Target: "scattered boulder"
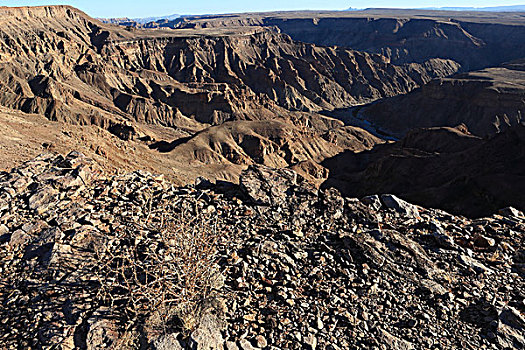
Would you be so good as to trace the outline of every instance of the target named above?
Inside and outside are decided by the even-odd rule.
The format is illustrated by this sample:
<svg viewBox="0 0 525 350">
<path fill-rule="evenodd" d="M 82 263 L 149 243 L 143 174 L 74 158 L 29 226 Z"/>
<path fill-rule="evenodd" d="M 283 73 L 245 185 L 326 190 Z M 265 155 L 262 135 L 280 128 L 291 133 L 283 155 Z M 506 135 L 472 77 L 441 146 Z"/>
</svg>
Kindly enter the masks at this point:
<svg viewBox="0 0 525 350">
<path fill-rule="evenodd" d="M 506 306 L 499 312 L 497 329 L 498 333 L 498 343 L 502 348 L 517 349 L 525 349 L 525 316 L 518 310 L 512 307 Z"/>
<path fill-rule="evenodd" d="M 485 248 L 489 248 L 495 246 L 496 242 L 495 239 L 478 234 L 473 239 L 473 244 L 478 247 Z"/>
<path fill-rule="evenodd" d="M 244 350 L 256 350 L 259 348 L 254 347 L 249 340 L 245 339 L 242 339 L 239 343 L 239 349 Z"/>
<path fill-rule="evenodd" d="M 46 210 L 48 205 L 53 201 L 57 200 L 58 191 L 50 186 L 45 186 L 33 194 L 31 196 L 28 200 L 28 204 L 30 209 L 34 210 L 41 213 Z"/>
<path fill-rule="evenodd" d="M 114 320 L 109 319 L 100 317 L 92 317 L 88 322 L 89 327 L 87 332 L 86 341 L 86 348 L 89 350 L 96 350 L 98 349 L 112 347 L 118 344 L 119 340 L 119 329 Z"/>
<path fill-rule="evenodd" d="M 180 343 L 178 339 L 177 340 L 178 334 L 175 334 L 171 333 L 173 334 L 168 334 L 160 336 L 158 339 L 154 340 L 153 345 L 153 349 L 156 350 L 183 350 L 184 348 Z"/>
<path fill-rule="evenodd" d="M 388 194 L 381 195 L 381 200 L 386 207 L 392 209 L 396 210 L 398 212 L 413 218 L 419 218 L 420 216 L 418 207 L 403 200 L 399 198 L 394 195 Z"/>
<path fill-rule="evenodd" d="M 372 196 L 367 196 L 361 199 L 361 203 L 362 202 L 367 205 L 376 210 L 377 210 L 381 209 L 382 205 L 381 201 L 378 195 L 370 195 Z"/>
<path fill-rule="evenodd" d="M 466 266 L 474 270 L 479 273 L 485 273 L 489 274 L 493 273 L 493 271 L 475 259 L 469 256 L 464 254 L 460 254 L 459 256 L 459 260 Z"/>
<path fill-rule="evenodd" d="M 204 313 L 200 318 L 198 328 L 192 332 L 189 342 L 191 349 L 200 350 L 222 350 L 225 341 L 222 336 L 221 331 L 224 327 L 224 321 L 220 319 L 210 310 Z"/>
<path fill-rule="evenodd" d="M 449 292 L 448 291 L 448 290 L 440 284 L 432 280 L 426 279 L 422 279 L 421 282 L 421 287 L 422 289 L 427 291 L 434 295 L 439 296 L 443 295 Z"/>
<path fill-rule="evenodd" d="M 409 342 L 399 338 L 382 329 L 379 330 L 380 336 L 380 337 L 384 342 L 386 346 L 387 349 L 396 350 L 410 350 L 415 349 L 415 348 L 412 343 Z"/>
<path fill-rule="evenodd" d="M 298 174 L 294 171 L 286 169 L 274 169 L 261 165 L 251 165 L 241 174 L 240 182 L 241 188 L 250 199 L 255 203 L 261 205 L 274 206 L 282 204 L 286 202 L 287 198 L 293 194 L 293 190 L 298 184 L 300 180 Z"/>
<path fill-rule="evenodd" d="M 521 218 L 525 218 L 525 217 L 524 213 L 512 207 L 507 207 L 499 210 L 499 214 L 506 216 Z"/>
<path fill-rule="evenodd" d="M 329 216 L 331 220 L 335 220 L 340 219 L 343 215 L 344 211 L 345 201 L 338 190 L 334 188 L 330 188 L 322 192 L 322 204 L 325 209 L 324 215 Z"/>
<path fill-rule="evenodd" d="M 9 243 L 10 246 L 14 249 L 25 245 L 31 241 L 32 237 L 24 231 L 20 229 L 14 232 L 11 236 Z"/>
<path fill-rule="evenodd" d="M 432 231 L 432 235 L 438 245 L 443 248 L 448 249 L 456 249 L 457 247 L 452 237 L 445 232 L 441 225 L 433 221 L 430 225 Z"/>
</svg>

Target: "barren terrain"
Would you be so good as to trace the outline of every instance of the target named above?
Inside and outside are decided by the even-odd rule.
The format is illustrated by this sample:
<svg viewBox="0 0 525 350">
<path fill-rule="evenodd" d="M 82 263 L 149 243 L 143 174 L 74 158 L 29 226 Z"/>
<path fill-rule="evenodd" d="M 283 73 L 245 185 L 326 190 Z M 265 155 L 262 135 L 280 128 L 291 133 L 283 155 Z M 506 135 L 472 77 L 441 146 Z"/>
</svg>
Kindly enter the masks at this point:
<svg viewBox="0 0 525 350">
<path fill-rule="evenodd" d="M 70 6 L 0 7 L 0 349 L 153 349 L 158 350 L 355 349 L 525 349 L 525 117 L 525 14 L 519 13 L 466 12 L 376 9 L 336 12 L 287 12 L 192 16 L 137 25 L 124 19 L 103 23 Z"/>
</svg>

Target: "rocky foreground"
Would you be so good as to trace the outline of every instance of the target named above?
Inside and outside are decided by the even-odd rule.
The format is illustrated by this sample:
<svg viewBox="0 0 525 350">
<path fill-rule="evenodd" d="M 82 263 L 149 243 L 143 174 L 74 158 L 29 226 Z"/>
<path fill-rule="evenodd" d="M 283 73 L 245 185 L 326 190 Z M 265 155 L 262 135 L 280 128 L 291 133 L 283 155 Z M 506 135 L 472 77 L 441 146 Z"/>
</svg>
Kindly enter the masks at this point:
<svg viewBox="0 0 525 350">
<path fill-rule="evenodd" d="M 202 179 L 192 186 L 175 187 L 160 177 L 141 172 L 106 177 L 93 162 L 77 152 L 65 157 L 48 153 L 0 175 L 0 343 L 5 348 L 99 349 L 104 348 L 201 349 L 306 348 L 317 349 L 523 349 L 525 345 L 525 216 L 509 207 L 488 218 L 471 219 L 413 205 L 391 195 L 370 196 L 362 199 L 344 198 L 334 188 L 317 192 L 292 171 L 252 166 L 242 174 L 240 186 L 225 182 L 211 183 Z M 186 219 L 192 227 L 209 229 L 217 237 L 215 254 L 208 287 L 192 313 L 171 312 L 159 321 L 156 309 L 143 312 L 123 310 L 131 305 L 100 296 L 112 271 L 103 269 L 112 263 L 101 259 L 100 250 L 117 254 L 145 242 L 144 248 L 162 246 L 166 232 L 162 224 L 174 217 Z M 125 286 L 108 291 L 120 295 Z"/>
</svg>

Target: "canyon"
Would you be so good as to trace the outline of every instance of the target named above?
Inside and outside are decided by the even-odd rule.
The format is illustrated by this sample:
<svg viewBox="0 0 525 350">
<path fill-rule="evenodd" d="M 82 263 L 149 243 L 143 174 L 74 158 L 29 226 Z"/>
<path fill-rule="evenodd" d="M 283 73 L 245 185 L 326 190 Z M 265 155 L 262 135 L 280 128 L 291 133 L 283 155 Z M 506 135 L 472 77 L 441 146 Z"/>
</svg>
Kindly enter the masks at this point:
<svg viewBox="0 0 525 350">
<path fill-rule="evenodd" d="M 502 12 L 372 9 L 357 11 L 308 11 L 165 17 L 141 22 L 125 18 L 98 20 L 71 6 L 61 6 L 0 7 L 0 306 L 0 347 L 8 349 L 313 349 L 417 349 L 468 348 L 523 349 L 525 345 L 524 245 L 525 221 L 525 13 Z"/>
<path fill-rule="evenodd" d="M 452 127 L 464 124 L 472 134 L 483 137 L 494 135 L 514 126 L 523 124 L 525 112 L 523 101 L 525 97 L 525 66 L 523 60 L 517 60 L 503 65 L 470 72 L 435 80 L 408 94 L 391 99 L 386 99 L 379 102 L 360 107 L 354 113 L 369 121 L 373 124 L 379 125 L 389 134 L 400 138 L 411 129 L 438 125 Z"/>
<path fill-rule="evenodd" d="M 335 144 L 332 151 L 326 150 L 333 142 L 323 138 L 328 125 L 344 138 L 352 138 L 351 131 L 335 119 L 318 113 L 339 108 L 344 108 L 407 92 L 435 78 L 449 75 L 460 69 L 457 63 L 443 59 L 430 59 L 423 63 L 391 64 L 385 56 L 344 49 L 326 48 L 294 41 L 289 36 L 263 28 L 229 28 L 190 30 L 131 30 L 97 21 L 70 6 L 32 8 L 2 8 L 0 59 L 0 104 L 11 109 L 42 115 L 51 120 L 73 125 L 96 125 L 123 140 L 135 139 L 139 147 L 152 146 L 164 143 L 182 143 L 194 137 L 201 139 L 215 132 L 199 133 L 227 122 L 279 119 L 289 129 L 297 129 L 293 136 L 312 138 L 319 147 L 311 147 L 310 151 L 288 156 L 289 160 L 279 162 L 283 166 L 296 165 L 290 159 L 320 159 L 338 152 Z M 237 147 L 238 156 L 225 154 L 232 148 L 221 139 L 213 148 L 214 152 L 201 152 L 179 166 L 184 174 L 176 176 L 191 182 L 193 174 L 202 172 L 211 178 L 236 179 L 239 173 L 235 163 L 249 164 L 257 163 L 250 154 Z M 259 132 L 251 135 L 263 153 L 285 152 L 281 146 Z M 232 168 L 214 175 L 225 159 L 233 164 Z M 270 123 L 263 128 L 281 128 L 282 124 Z M 266 130 L 268 134 L 282 133 L 280 130 Z M 202 166 L 195 166 L 196 159 Z"/>
<path fill-rule="evenodd" d="M 497 13 L 441 11 L 400 9 L 371 9 L 360 11 L 324 12 L 307 11 L 303 12 L 285 12 L 183 17 L 165 23 L 162 27 L 183 28 L 213 28 L 259 26 L 272 27 L 296 40 L 326 46 L 347 47 L 366 52 L 382 54 L 390 59 L 392 63 L 423 62 L 436 57 L 454 60 L 462 66 L 463 72 L 493 66 L 525 56 L 524 47 L 520 44 L 525 36 L 522 13 Z"/>
</svg>

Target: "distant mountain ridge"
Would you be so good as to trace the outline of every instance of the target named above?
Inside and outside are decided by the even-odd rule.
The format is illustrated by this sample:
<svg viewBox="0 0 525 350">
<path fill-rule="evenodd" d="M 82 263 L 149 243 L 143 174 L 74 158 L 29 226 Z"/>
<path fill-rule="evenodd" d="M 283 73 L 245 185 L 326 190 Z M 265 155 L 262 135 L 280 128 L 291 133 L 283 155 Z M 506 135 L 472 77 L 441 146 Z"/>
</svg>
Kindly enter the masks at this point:
<svg viewBox="0 0 525 350">
<path fill-rule="evenodd" d="M 412 9 L 419 10 L 427 10 L 450 11 L 470 11 L 493 12 L 525 12 L 525 5 L 511 5 L 509 6 L 504 6 L 482 7 L 434 7 L 414 8 Z M 367 8 L 363 9 L 355 8 L 350 7 L 344 11 L 359 11 L 376 10 L 379 8 Z M 405 9 L 411 9 L 410 7 Z"/>
<path fill-rule="evenodd" d="M 161 20 L 173 20 L 178 18 L 182 16 L 178 14 L 173 14 L 171 15 L 163 16 L 151 17 L 137 18 L 133 18 L 134 21 L 141 24 L 146 24 L 151 22 L 155 22 Z"/>
<path fill-rule="evenodd" d="M 117 18 L 97 18 L 104 23 L 109 23 L 121 25 L 126 26 L 132 26 L 134 27 L 146 25 L 146 24 L 161 21 L 173 21 L 183 16 L 176 14 L 162 16 L 154 17 L 132 18 L 127 17 Z"/>
<path fill-rule="evenodd" d="M 473 11 L 496 12 L 525 12 L 525 5 L 513 5 L 509 6 L 505 6 L 485 7 L 436 7 L 422 8 L 420 9 L 431 10 L 455 11 Z"/>
</svg>

